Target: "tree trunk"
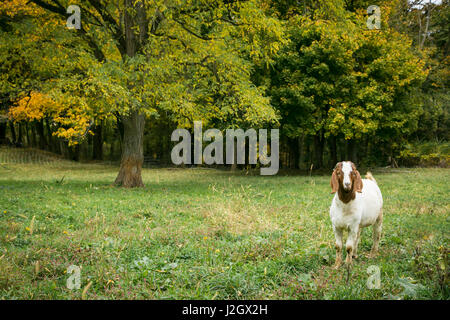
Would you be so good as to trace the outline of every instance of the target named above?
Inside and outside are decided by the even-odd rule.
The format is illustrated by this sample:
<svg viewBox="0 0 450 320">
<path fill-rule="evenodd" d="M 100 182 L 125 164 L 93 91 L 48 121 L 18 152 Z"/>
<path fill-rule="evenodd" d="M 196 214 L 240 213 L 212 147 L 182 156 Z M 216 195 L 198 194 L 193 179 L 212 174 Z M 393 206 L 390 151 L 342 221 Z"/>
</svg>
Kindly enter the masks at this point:
<svg viewBox="0 0 450 320">
<path fill-rule="evenodd" d="M 63 155 L 61 147 L 60 138 L 54 138 L 53 141 L 53 149 L 52 147 L 53 152 L 58 154 Z"/>
<path fill-rule="evenodd" d="M 31 146 L 31 140 L 29 132 L 30 131 L 29 128 L 29 122 L 25 122 L 25 127 L 26 141 L 27 141 L 26 145 L 29 149 Z"/>
<path fill-rule="evenodd" d="M 129 116 L 121 118 L 124 128 L 124 135 L 122 147 L 122 155 L 119 173 L 114 184 L 129 188 L 136 187 L 142 187 L 144 186 L 141 175 L 141 171 L 144 158 L 143 153 L 143 137 L 145 122 L 145 116 L 134 110 Z"/>
<path fill-rule="evenodd" d="M 351 161 L 356 164 L 357 164 L 357 146 L 356 141 L 352 139 L 353 140 L 347 140 L 347 159 Z"/>
<path fill-rule="evenodd" d="M 299 169 L 299 156 L 300 158 L 299 142 L 298 144 L 299 138 L 297 137 L 295 138 L 289 139 L 290 148 L 291 152 L 290 151 L 291 157 L 291 166 L 289 166 L 293 169 Z"/>
<path fill-rule="evenodd" d="M 346 147 L 347 140 L 343 139 L 337 139 L 337 148 L 338 154 L 339 156 L 338 161 L 343 161 L 347 160 L 346 151 L 347 153 L 347 145 Z"/>
<path fill-rule="evenodd" d="M 109 157 L 107 158 L 110 160 L 114 160 L 115 158 L 115 154 L 114 156 L 115 150 L 114 146 L 116 142 L 115 141 L 111 141 L 109 153 Z"/>
<path fill-rule="evenodd" d="M 31 138 L 30 136 L 31 140 L 31 144 L 33 147 L 37 147 L 37 139 L 36 128 L 36 124 L 37 123 L 33 122 L 31 124 Z"/>
<path fill-rule="evenodd" d="M 103 158 L 103 143 L 102 128 L 102 124 L 101 122 L 97 124 L 96 124 L 93 129 L 94 133 L 93 140 L 93 159 L 96 160 L 102 160 Z"/>
<path fill-rule="evenodd" d="M 69 158 L 74 161 L 79 161 L 80 159 L 80 151 L 81 149 L 80 144 L 76 144 L 76 145 L 70 147 L 68 146 Z M 69 144 L 66 142 L 67 145 Z"/>
<path fill-rule="evenodd" d="M 47 136 L 48 150 L 52 152 L 56 152 L 55 144 L 53 142 L 54 139 L 53 138 L 50 125 L 50 120 L 46 118 L 45 123 L 46 134 Z"/>
<path fill-rule="evenodd" d="M 334 168 L 338 161 L 337 152 L 337 141 L 336 136 L 331 136 L 330 139 L 330 144 L 331 162 L 331 167 Z"/>
<path fill-rule="evenodd" d="M 232 164 L 231 165 L 230 170 L 232 171 L 236 171 L 237 169 L 237 141 L 235 141 L 234 146 L 234 159 Z"/>
<path fill-rule="evenodd" d="M 145 116 L 135 109 L 129 115 L 120 117 L 124 128 L 123 136 L 121 166 L 114 184 L 129 188 L 144 186 L 141 175 L 142 166 L 144 158 L 143 151 L 143 141 L 145 121 Z M 142 1 L 129 0 L 125 0 L 124 21 L 125 50 L 121 53 L 123 58 L 136 56 L 144 46 L 148 39 L 148 25 L 149 21 Z M 131 87 L 136 84 L 128 84 Z"/>
<path fill-rule="evenodd" d="M 6 124 L 8 123 L 4 122 L 0 122 L 0 144 L 6 144 Z"/>
<path fill-rule="evenodd" d="M 45 150 L 47 149 L 47 145 L 46 138 L 44 133 L 44 129 L 43 120 L 40 120 L 36 122 L 36 127 L 39 138 L 39 147 L 41 150 Z"/>
<path fill-rule="evenodd" d="M 318 169 L 323 167 L 323 139 L 322 134 L 323 133 L 319 132 L 314 136 L 314 155 L 315 153 L 314 166 L 317 170 Z"/>
<path fill-rule="evenodd" d="M 23 125 L 20 121 L 18 124 L 18 137 L 17 146 L 22 147 L 24 146 L 23 139 Z"/>
<path fill-rule="evenodd" d="M 303 164 L 305 161 L 305 150 L 304 152 L 305 144 L 304 142 L 305 138 L 303 134 L 302 136 L 298 138 L 299 154 L 299 169 L 302 169 L 303 165 Z"/>
</svg>

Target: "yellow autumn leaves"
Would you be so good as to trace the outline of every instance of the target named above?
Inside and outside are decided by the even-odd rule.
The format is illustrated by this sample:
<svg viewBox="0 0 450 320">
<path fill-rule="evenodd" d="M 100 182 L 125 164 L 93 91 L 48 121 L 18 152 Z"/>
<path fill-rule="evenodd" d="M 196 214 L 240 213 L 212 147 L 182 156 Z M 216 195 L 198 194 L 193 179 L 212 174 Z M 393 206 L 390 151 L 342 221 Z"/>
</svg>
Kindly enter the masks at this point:
<svg viewBox="0 0 450 320">
<path fill-rule="evenodd" d="M 33 16 L 38 15 L 44 13 L 43 9 L 31 3 L 27 0 L 4 0 L 0 2 L 0 13 L 5 13 L 8 17 L 13 17 L 17 15 L 29 15 Z"/>
<path fill-rule="evenodd" d="M 41 93 L 37 92 L 31 92 L 29 96 L 24 97 L 17 102 L 14 106 L 9 109 L 9 115 L 12 120 L 17 121 L 28 121 L 41 120 L 46 112 L 50 109 L 55 109 L 57 104 L 47 96 Z"/>
<path fill-rule="evenodd" d="M 45 118 L 51 118 L 60 127 L 53 134 L 61 138 L 68 140 L 71 145 L 78 143 L 78 138 L 86 133 L 90 125 L 90 119 L 88 115 L 81 110 L 79 106 L 69 105 L 55 102 L 51 97 L 40 92 L 32 91 L 29 95 L 22 98 L 13 105 L 9 110 L 9 118 L 16 122 L 27 121 L 25 122 L 39 121 Z"/>
</svg>

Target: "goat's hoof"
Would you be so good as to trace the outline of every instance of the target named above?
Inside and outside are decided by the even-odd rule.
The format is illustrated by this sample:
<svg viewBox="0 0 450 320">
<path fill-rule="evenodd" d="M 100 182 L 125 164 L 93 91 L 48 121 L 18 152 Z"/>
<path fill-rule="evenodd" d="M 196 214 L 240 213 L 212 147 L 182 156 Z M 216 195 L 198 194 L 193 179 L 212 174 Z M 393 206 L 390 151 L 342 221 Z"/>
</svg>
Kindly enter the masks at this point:
<svg viewBox="0 0 450 320">
<path fill-rule="evenodd" d="M 333 269 L 337 270 L 338 269 L 341 267 L 341 263 L 335 263 L 333 267 Z"/>
<path fill-rule="evenodd" d="M 358 257 L 358 255 L 356 254 L 352 256 L 353 259 L 357 259 Z"/>
</svg>

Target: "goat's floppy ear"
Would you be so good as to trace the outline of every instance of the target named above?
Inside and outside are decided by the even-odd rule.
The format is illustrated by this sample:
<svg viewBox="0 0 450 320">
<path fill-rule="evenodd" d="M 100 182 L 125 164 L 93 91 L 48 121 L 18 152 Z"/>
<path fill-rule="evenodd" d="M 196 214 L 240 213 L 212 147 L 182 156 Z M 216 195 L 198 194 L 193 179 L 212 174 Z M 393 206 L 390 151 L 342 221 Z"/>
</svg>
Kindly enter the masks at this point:
<svg viewBox="0 0 450 320">
<path fill-rule="evenodd" d="M 339 187 L 339 183 L 337 177 L 336 170 L 337 169 L 333 170 L 333 171 L 330 183 L 332 189 L 331 194 L 336 193 Z"/>
<path fill-rule="evenodd" d="M 354 183 L 354 185 L 355 191 L 360 193 L 362 192 L 363 184 L 362 179 L 358 170 L 356 170 L 355 173 L 356 173 L 356 177 Z"/>
</svg>

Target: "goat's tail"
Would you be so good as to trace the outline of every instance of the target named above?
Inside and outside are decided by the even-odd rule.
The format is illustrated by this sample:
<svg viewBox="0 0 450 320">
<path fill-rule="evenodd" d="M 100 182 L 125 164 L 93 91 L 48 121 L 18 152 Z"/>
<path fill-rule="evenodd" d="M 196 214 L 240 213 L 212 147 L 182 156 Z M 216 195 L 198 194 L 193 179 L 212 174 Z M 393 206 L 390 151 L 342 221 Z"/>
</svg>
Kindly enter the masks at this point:
<svg viewBox="0 0 450 320">
<path fill-rule="evenodd" d="M 375 179 L 371 173 L 371 172 L 368 171 L 365 176 L 366 179 L 371 180 L 375 182 L 377 184 L 376 180 Z"/>
</svg>

